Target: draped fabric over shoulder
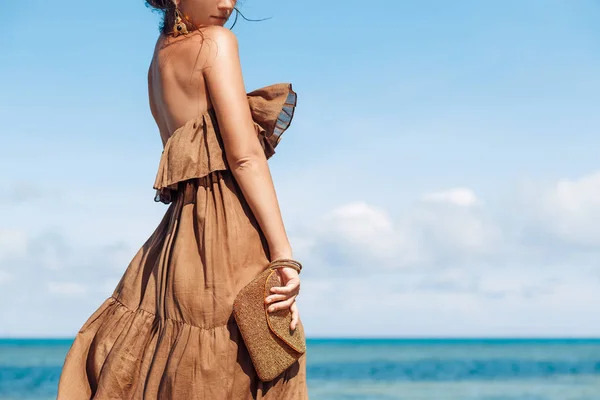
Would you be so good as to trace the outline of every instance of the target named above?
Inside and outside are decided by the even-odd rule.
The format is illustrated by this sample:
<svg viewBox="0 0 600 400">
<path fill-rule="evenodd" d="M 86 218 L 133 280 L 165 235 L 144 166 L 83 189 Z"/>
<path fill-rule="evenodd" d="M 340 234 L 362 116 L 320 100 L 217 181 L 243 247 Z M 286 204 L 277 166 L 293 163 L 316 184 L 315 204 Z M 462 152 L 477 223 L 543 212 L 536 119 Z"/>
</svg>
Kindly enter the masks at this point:
<svg viewBox="0 0 600 400">
<path fill-rule="evenodd" d="M 58 400 L 109 399 L 205 400 L 236 399 L 307 399 L 305 355 L 274 381 L 262 382 L 257 376 L 232 314 L 234 298 L 240 290 L 265 268 L 269 261 L 268 245 L 262 232 L 228 166 L 216 116 L 211 109 L 177 129 L 165 144 L 154 186 L 156 193 L 155 200 L 169 205 L 159 225 L 135 255 L 114 291 L 87 320 L 80 329 L 65 359 L 58 387 Z M 292 121 L 297 98 L 290 83 L 278 83 L 247 93 L 257 135 L 268 159 L 273 155 L 282 135 Z"/>
</svg>

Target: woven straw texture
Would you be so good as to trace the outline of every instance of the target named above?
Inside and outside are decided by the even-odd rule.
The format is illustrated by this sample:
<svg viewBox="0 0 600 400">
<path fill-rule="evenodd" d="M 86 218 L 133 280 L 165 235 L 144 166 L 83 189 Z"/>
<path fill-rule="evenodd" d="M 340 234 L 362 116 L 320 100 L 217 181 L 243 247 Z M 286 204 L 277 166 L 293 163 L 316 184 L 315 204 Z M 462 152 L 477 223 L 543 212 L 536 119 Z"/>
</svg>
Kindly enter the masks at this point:
<svg viewBox="0 0 600 400">
<path fill-rule="evenodd" d="M 247 347 L 254 365 L 260 378 L 265 381 L 272 380 L 292 365 L 306 351 L 303 326 L 300 321 L 293 332 L 289 327 L 291 320 L 291 313 L 288 309 L 270 313 L 266 312 L 267 307 L 264 303 L 264 299 L 269 293 L 270 287 L 282 285 L 278 273 L 270 268 L 264 271 L 249 284 L 240 291 L 234 303 L 234 314 L 243 338 Z"/>
</svg>

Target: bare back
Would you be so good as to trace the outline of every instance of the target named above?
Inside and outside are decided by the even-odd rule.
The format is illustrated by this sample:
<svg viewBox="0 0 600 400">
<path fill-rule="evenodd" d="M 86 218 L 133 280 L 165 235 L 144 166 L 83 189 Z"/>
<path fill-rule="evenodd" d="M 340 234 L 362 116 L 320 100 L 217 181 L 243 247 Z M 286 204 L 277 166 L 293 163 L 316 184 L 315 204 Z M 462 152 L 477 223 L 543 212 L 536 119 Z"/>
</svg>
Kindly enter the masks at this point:
<svg viewBox="0 0 600 400">
<path fill-rule="evenodd" d="M 190 120 L 197 117 L 213 107 L 203 72 L 203 68 L 207 63 L 210 52 L 210 40 L 204 40 L 200 30 L 187 36 L 175 38 L 162 35 L 158 38 L 148 73 L 148 92 L 151 111 L 159 129 L 163 145 L 176 130 Z"/>
</svg>

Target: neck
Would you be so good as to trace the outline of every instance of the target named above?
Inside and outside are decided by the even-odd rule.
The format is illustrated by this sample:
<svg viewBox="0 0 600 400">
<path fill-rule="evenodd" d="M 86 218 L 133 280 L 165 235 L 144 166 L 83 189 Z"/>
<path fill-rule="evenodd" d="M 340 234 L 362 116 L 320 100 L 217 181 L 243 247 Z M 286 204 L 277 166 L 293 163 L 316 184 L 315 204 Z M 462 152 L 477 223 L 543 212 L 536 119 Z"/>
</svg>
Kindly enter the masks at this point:
<svg viewBox="0 0 600 400">
<path fill-rule="evenodd" d="M 193 30 L 197 30 L 199 27 L 194 24 L 186 13 L 182 11 L 180 11 L 180 14 L 185 24 L 189 26 L 187 27 L 190 28 Z"/>
</svg>

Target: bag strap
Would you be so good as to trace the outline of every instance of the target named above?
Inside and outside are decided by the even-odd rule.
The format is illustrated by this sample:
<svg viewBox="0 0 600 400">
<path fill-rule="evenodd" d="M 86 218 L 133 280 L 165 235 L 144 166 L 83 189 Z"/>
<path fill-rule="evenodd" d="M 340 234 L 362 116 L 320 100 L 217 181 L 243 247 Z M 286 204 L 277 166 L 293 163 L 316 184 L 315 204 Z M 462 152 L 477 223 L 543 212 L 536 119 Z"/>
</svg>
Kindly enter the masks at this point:
<svg viewBox="0 0 600 400">
<path fill-rule="evenodd" d="M 269 263 L 268 268 L 274 269 L 286 267 L 290 267 L 295 269 L 299 274 L 302 268 L 302 265 L 299 261 L 291 259 L 278 259 Z"/>
</svg>

